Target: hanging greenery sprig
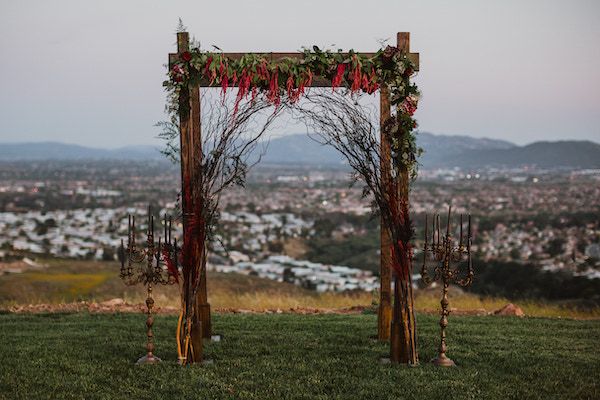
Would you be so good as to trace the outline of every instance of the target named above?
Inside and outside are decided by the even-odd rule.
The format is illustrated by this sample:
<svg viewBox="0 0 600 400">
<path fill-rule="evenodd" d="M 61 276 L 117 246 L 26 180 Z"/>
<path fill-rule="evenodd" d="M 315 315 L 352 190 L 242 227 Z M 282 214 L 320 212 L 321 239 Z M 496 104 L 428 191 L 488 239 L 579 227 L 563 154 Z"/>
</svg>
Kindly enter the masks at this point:
<svg viewBox="0 0 600 400">
<path fill-rule="evenodd" d="M 414 67 L 406 54 L 395 47 L 388 46 L 371 56 L 366 56 L 351 50 L 345 54 L 340 50 L 334 52 L 313 46 L 312 49 L 304 49 L 302 58 L 283 58 L 272 61 L 268 54 L 246 54 L 238 59 L 229 58 L 223 53 L 203 51 L 197 48 L 181 53 L 178 60 L 171 65 L 164 85 L 169 93 L 167 110 L 175 121 L 179 108 L 179 94 L 181 90 L 201 84 L 213 87 L 220 87 L 224 97 L 230 88 L 237 87 L 235 111 L 241 101 L 249 97 L 253 101 L 260 94 L 277 108 L 283 99 L 293 104 L 299 100 L 316 77 L 330 81 L 333 90 L 339 87 L 347 87 L 352 94 L 361 91 L 372 94 L 384 84 L 389 89 L 391 105 L 395 107 L 395 114 L 384 124 L 383 133 L 389 137 L 392 149 L 392 159 L 396 166 L 408 169 L 412 177 L 416 176 L 417 158 L 421 151 L 417 148 L 414 131 L 418 125 L 413 117 L 420 95 L 416 85 L 409 81 L 414 72 Z"/>
</svg>

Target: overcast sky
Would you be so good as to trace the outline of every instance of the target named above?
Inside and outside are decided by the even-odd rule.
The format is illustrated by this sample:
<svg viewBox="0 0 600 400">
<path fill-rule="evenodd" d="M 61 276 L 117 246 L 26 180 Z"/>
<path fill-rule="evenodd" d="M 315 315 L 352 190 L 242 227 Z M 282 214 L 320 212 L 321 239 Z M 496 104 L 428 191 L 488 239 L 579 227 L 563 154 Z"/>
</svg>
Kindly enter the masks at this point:
<svg viewBox="0 0 600 400">
<path fill-rule="evenodd" d="M 417 116 L 422 131 L 506 139 L 521 144 L 541 140 L 586 139 L 600 141 L 600 1 L 503 0 L 407 1 L 299 0 L 148 1 L 124 1 L 0 0 L 0 142 L 58 141 L 103 147 L 116 147 L 135 144 L 157 144 L 155 122 L 165 118 L 163 111 L 165 99 L 162 85 L 168 53 L 175 50 L 175 29 L 179 16 L 205 49 L 214 43 L 226 51 L 294 51 L 314 44 L 361 51 L 376 51 L 380 39 L 391 38 L 393 43 L 397 31 L 411 31 L 411 50 L 421 53 L 421 70 L 417 78 L 423 96 Z M 299 130 L 290 126 L 289 134 Z"/>
</svg>

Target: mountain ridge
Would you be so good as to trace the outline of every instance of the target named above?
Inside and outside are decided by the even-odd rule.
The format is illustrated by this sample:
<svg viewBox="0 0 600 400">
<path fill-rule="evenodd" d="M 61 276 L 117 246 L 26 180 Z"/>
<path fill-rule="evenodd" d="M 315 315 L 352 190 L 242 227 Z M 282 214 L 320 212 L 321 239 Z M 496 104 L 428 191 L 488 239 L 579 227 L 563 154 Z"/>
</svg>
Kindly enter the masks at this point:
<svg viewBox="0 0 600 400">
<path fill-rule="evenodd" d="M 520 146 L 510 149 L 493 149 L 465 152 L 460 159 L 445 160 L 447 164 L 451 163 L 460 168 L 476 168 L 482 165 L 489 167 L 529 166 L 546 169 L 551 168 L 600 168 L 600 144 L 588 140 L 576 141 L 563 140 L 554 142 L 546 141 L 535 142 L 524 146 Z"/>
<path fill-rule="evenodd" d="M 115 159 L 141 160 L 145 159 L 162 158 L 162 156 L 159 149 L 152 146 L 127 146 L 114 149 L 109 149 L 97 148 L 54 141 L 45 141 L 43 142 L 30 142 L 0 143 L 0 160 L 4 161 L 25 160 L 52 160 Z"/>
<path fill-rule="evenodd" d="M 418 160 L 424 169 L 457 167 L 465 169 L 488 167 L 515 167 L 530 166 L 542 168 L 600 168 L 600 144 L 590 141 L 580 141 L 566 140 L 553 142 L 541 141 L 522 146 L 503 140 L 455 135 L 437 135 L 421 131 L 417 136 L 417 144 L 425 149 L 425 154 Z M 0 161 L 29 160 L 103 160 L 133 160 L 164 159 L 158 148 L 151 146 L 130 146 L 114 149 L 102 149 L 50 141 L 29 143 L 0 143 Z M 306 134 L 292 134 L 265 140 L 257 150 L 262 153 L 261 164 L 300 164 L 318 166 L 341 166 L 345 164 L 343 157 L 332 147 L 324 146 L 312 139 Z"/>
</svg>

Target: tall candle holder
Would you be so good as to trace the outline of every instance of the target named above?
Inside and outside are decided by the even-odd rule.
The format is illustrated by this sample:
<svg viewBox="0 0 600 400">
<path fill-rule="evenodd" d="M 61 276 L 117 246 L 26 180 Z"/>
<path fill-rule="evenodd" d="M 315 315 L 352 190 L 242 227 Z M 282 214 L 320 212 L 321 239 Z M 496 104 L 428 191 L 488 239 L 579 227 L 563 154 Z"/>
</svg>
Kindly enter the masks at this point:
<svg viewBox="0 0 600 400">
<path fill-rule="evenodd" d="M 445 236 L 440 237 L 440 215 L 435 213 L 432 217 L 432 227 L 431 242 L 429 242 L 428 227 L 428 215 L 425 216 L 425 227 L 423 253 L 423 263 L 421 271 L 422 281 L 427 285 L 434 281 L 442 281 L 441 316 L 439 324 L 441 328 L 439 352 L 437 357 L 431 360 L 434 365 L 441 366 L 455 366 L 454 361 L 447 357 L 446 330 L 448 323 L 449 310 L 448 289 L 450 282 L 466 288 L 472 283 L 474 275 L 471 254 L 472 237 L 471 232 L 471 216 L 468 215 L 466 242 L 463 242 L 463 214 L 460 215 L 459 241 L 457 246 L 451 234 L 451 205 L 448 210 L 448 216 Z M 465 275 L 461 278 L 460 265 L 466 260 L 467 266 Z M 431 260 L 433 264 L 433 278 L 429 276 L 428 270 Z"/>
<path fill-rule="evenodd" d="M 122 238 L 119 250 L 120 272 L 120 278 L 129 286 L 144 284 L 147 289 L 146 310 L 147 342 L 146 346 L 147 354 L 138 360 L 136 364 L 153 364 L 162 361 L 154 353 L 154 336 L 152 328 L 154 322 L 153 313 L 154 302 L 152 293 L 153 285 L 171 285 L 178 282 L 178 275 L 177 262 L 180 250 L 175 239 L 171 241 L 172 221 L 165 216 L 164 225 L 164 241 L 159 235 L 157 243 L 154 238 L 154 217 L 149 206 L 148 211 L 148 221 L 146 247 L 138 247 L 136 240 L 136 233 L 135 216 L 128 215 L 128 232 L 127 247 L 125 247 Z"/>
</svg>

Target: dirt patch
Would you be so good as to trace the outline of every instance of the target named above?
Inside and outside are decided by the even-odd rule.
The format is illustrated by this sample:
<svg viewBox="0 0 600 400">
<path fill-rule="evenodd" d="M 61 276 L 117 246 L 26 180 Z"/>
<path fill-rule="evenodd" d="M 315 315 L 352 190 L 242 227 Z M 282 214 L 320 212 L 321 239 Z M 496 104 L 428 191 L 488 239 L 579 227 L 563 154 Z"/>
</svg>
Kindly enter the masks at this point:
<svg viewBox="0 0 600 400">
<path fill-rule="evenodd" d="M 146 313 L 146 303 L 130 304 L 119 297 L 102 302 L 82 302 L 51 304 L 35 304 L 12 306 L 1 310 L 5 312 L 16 313 L 74 313 L 79 312 L 102 313 Z M 341 308 L 326 308 L 304 307 L 252 309 L 221 307 L 213 307 L 213 312 L 224 314 L 297 314 L 301 315 L 322 314 L 340 314 L 347 315 L 368 313 L 376 313 L 376 309 L 371 306 L 352 306 Z M 500 310 L 490 312 L 484 309 L 467 310 L 451 308 L 450 315 L 469 316 L 505 315 L 525 316 L 519 307 L 512 304 L 508 304 Z M 168 306 L 154 306 L 154 312 L 158 314 L 179 314 L 179 308 Z M 418 312 L 433 315 L 439 315 L 441 311 L 434 309 L 425 309 Z"/>
<path fill-rule="evenodd" d="M 524 317 L 525 315 L 522 309 L 518 306 L 512 303 L 509 303 L 500 309 L 495 311 L 494 313 L 495 315 L 506 316 L 511 316 Z"/>
<path fill-rule="evenodd" d="M 99 303 L 95 302 L 82 302 L 51 304 L 35 304 L 12 306 L 4 309 L 3 311 L 13 313 L 74 313 L 79 312 L 102 313 L 142 313 L 146 312 L 146 306 L 144 303 L 132 304 L 126 302 L 119 298 L 116 298 Z M 279 314 L 288 313 L 305 315 L 314 314 L 361 314 L 369 307 L 357 306 L 338 309 L 330 308 L 296 307 L 285 309 L 276 308 L 274 309 L 258 309 L 218 308 L 213 308 L 213 312 L 227 314 Z M 159 314 L 177 314 L 180 310 L 175 307 L 155 307 L 154 311 Z"/>
<path fill-rule="evenodd" d="M 301 258 L 308 250 L 308 248 L 303 240 L 298 238 L 290 238 L 285 241 L 283 245 L 284 249 L 283 253 L 293 258 Z"/>
<path fill-rule="evenodd" d="M 108 301 L 99 303 L 95 302 L 80 302 L 52 304 L 37 304 L 21 305 L 9 307 L 3 310 L 13 313 L 74 313 L 79 312 L 102 313 L 146 313 L 146 307 L 145 303 L 131 304 L 125 302 L 120 299 L 113 299 Z M 154 310 L 156 313 L 167 314 L 174 314 L 178 313 L 178 309 L 174 307 L 155 307 Z"/>
<path fill-rule="evenodd" d="M 114 299 L 99 303 L 93 302 L 61 303 L 62 304 L 35 304 L 12 306 L 3 310 L 13 313 L 52 313 L 75 312 L 106 313 L 142 313 L 146 312 L 146 306 L 144 303 L 132 304 L 124 302 L 122 299 Z M 366 306 L 351 306 L 353 307 L 335 308 L 325 308 L 305 307 L 279 308 L 251 309 L 220 307 L 214 307 L 213 312 L 224 314 L 297 314 L 301 315 L 322 314 L 332 314 L 353 315 L 376 311 L 372 307 Z M 473 310 L 462 310 L 452 309 L 450 315 L 471 315 L 480 316 L 493 314 L 483 309 Z M 154 311 L 159 314 L 178 314 L 179 308 L 166 306 L 164 307 L 155 307 Z M 435 315 L 439 314 L 439 310 L 424 310 L 423 313 Z"/>
<path fill-rule="evenodd" d="M 324 308 L 302 307 L 296 307 L 283 309 L 279 308 L 253 309 L 219 308 L 215 308 L 215 312 L 227 314 L 280 314 L 287 313 L 304 315 L 315 314 L 362 314 L 370 307 L 360 306 L 351 306 L 353 307 L 339 308 Z"/>
</svg>

